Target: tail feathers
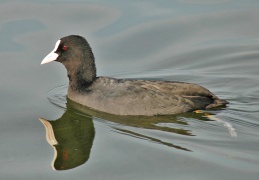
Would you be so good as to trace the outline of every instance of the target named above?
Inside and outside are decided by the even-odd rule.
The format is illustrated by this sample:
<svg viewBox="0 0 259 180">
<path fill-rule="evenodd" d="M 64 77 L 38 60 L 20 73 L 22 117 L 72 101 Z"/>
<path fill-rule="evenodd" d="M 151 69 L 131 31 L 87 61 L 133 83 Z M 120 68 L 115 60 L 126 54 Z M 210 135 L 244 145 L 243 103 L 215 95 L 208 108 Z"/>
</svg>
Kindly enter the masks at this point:
<svg viewBox="0 0 259 180">
<path fill-rule="evenodd" d="M 218 99 L 214 99 L 214 101 L 211 105 L 210 103 L 208 106 L 207 105 L 205 109 L 209 109 L 223 106 L 227 106 L 225 105 L 229 103 L 229 102 L 225 100 Z"/>
</svg>

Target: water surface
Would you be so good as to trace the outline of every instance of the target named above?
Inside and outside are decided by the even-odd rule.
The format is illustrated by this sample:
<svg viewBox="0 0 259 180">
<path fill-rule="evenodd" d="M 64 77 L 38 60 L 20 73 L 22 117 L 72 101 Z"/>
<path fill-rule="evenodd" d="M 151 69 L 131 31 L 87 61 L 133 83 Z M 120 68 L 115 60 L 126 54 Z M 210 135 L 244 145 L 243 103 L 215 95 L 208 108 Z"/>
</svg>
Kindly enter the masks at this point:
<svg viewBox="0 0 259 180">
<path fill-rule="evenodd" d="M 0 138 L 1 166 L 0 171 L 1 179 L 153 179 L 257 179 L 259 174 L 259 125 L 258 121 L 259 111 L 259 69 L 259 2 L 254 0 L 243 1 L 235 0 L 205 1 L 201 0 L 155 1 L 75 1 L 1 1 L 0 40 L 1 73 L 0 77 L 1 85 L 0 94 L 1 98 L 0 109 L 1 115 Z M 121 118 L 85 109 L 66 100 L 67 79 L 65 69 L 60 63 L 51 63 L 40 67 L 41 61 L 53 48 L 58 39 L 69 34 L 78 34 L 87 38 L 95 55 L 98 74 L 112 77 L 180 81 L 185 81 L 199 84 L 209 89 L 221 98 L 231 102 L 226 108 L 209 111 L 200 114 L 188 113 L 173 116 L 148 118 L 142 117 Z M 50 135 L 47 143 L 45 125 Z M 70 162 L 71 154 L 74 160 Z"/>
</svg>

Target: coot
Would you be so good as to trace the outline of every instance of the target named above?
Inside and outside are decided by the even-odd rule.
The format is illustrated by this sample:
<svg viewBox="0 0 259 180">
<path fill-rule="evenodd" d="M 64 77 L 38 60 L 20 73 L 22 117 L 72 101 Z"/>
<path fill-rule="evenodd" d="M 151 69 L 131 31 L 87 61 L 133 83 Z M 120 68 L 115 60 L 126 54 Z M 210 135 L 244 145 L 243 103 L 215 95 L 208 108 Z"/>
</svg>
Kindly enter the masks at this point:
<svg viewBox="0 0 259 180">
<path fill-rule="evenodd" d="M 63 64 L 67 70 L 67 75 L 69 79 L 68 98 L 78 103 L 96 110 L 117 115 L 143 115 L 147 116 L 176 114 L 201 109 L 209 109 L 225 105 L 229 102 L 220 99 L 204 87 L 195 84 L 182 82 L 162 81 L 140 80 L 118 79 L 107 77 L 96 77 L 96 69 L 94 56 L 91 48 L 85 38 L 77 35 L 71 35 L 62 38 L 56 42 L 54 50 L 45 57 L 41 63 L 42 64 L 48 63 L 53 61 L 57 61 Z"/>
</svg>

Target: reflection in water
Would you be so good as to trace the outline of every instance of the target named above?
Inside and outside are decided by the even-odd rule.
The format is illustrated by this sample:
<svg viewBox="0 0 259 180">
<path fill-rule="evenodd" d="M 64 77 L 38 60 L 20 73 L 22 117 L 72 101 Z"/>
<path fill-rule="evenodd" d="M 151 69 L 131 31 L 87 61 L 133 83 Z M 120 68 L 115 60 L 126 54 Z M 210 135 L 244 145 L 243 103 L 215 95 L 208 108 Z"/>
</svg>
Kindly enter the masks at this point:
<svg viewBox="0 0 259 180">
<path fill-rule="evenodd" d="M 194 136 L 190 130 L 172 127 L 173 124 L 177 125 L 187 125 L 189 123 L 179 120 L 179 117 L 190 118 L 194 118 L 197 120 L 208 121 L 212 120 L 202 113 L 186 113 L 178 115 L 162 116 L 119 116 L 97 111 L 81 105 L 74 102 L 67 98 L 67 107 L 65 112 L 62 117 L 55 121 L 50 121 L 40 118 L 40 120 L 44 125 L 46 129 L 46 137 L 49 144 L 53 146 L 55 153 L 52 165 L 54 170 L 65 170 L 73 168 L 83 164 L 89 159 L 91 149 L 93 142 L 95 132 L 92 119 L 95 117 L 99 118 L 123 125 L 126 127 L 133 127 L 145 129 L 155 130 L 189 136 Z M 185 151 L 190 151 L 192 150 L 151 137 L 122 128 L 114 127 L 115 130 L 119 133 L 147 140 Z M 166 126 L 166 124 L 170 124 L 170 126 Z"/>
<path fill-rule="evenodd" d="M 95 133 L 92 118 L 76 114 L 68 110 L 63 114 L 63 116 L 55 121 L 50 121 L 40 118 L 40 122 L 41 121 L 45 127 L 46 131 L 46 137 L 47 141 L 54 149 L 54 156 L 52 164 L 53 169 L 58 170 L 65 170 L 73 168 L 83 164 L 89 159 L 91 149 Z"/>
<path fill-rule="evenodd" d="M 173 128 L 171 127 L 162 126 L 158 126 L 158 123 L 171 123 L 175 124 L 188 125 L 187 123 L 178 119 L 177 116 L 173 115 L 155 116 L 124 116 L 114 115 L 103 112 L 98 111 L 81 105 L 67 98 L 67 108 L 73 111 L 73 112 L 77 112 L 90 115 L 96 117 L 113 122 L 120 124 L 126 125 L 132 127 L 142 128 L 146 129 L 159 130 L 167 132 L 177 133 L 178 134 L 187 135 L 191 136 L 192 135 L 190 131 L 189 130 Z M 180 114 L 186 117 L 191 117 L 203 120 L 208 120 L 201 115 L 203 114 L 185 113 L 184 114 Z"/>
<path fill-rule="evenodd" d="M 130 135 L 130 136 L 137 137 L 143 139 L 150 140 L 150 141 L 165 145 L 169 147 L 174 147 L 174 148 L 186 151 L 192 151 L 186 148 L 184 148 L 180 146 L 175 145 L 171 143 L 165 142 L 155 138 L 147 136 L 137 133 L 127 130 L 116 128 L 120 133 Z"/>
<path fill-rule="evenodd" d="M 197 110 L 194 112 L 199 113 L 201 113 L 208 117 L 210 120 L 213 120 L 218 122 L 222 124 L 223 124 L 224 127 L 226 127 L 231 137 L 237 137 L 237 134 L 235 129 L 232 125 L 231 123 L 227 122 L 225 122 L 225 121 L 218 118 L 211 114 L 204 112 L 201 110 Z"/>
</svg>

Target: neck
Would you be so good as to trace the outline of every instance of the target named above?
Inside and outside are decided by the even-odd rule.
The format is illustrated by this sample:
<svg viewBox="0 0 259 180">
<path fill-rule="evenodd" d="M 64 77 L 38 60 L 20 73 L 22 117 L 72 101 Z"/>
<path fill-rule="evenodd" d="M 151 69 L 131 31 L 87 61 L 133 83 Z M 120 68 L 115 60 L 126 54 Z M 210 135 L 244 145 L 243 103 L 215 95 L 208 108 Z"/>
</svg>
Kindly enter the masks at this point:
<svg viewBox="0 0 259 180">
<path fill-rule="evenodd" d="M 80 93 L 88 92 L 89 90 L 89 86 L 91 86 L 91 85 L 96 78 L 96 68 L 94 63 L 92 60 L 92 63 L 85 63 L 84 65 L 80 65 L 76 66 L 78 68 L 72 68 L 67 71 L 69 80 L 69 92 Z"/>
<path fill-rule="evenodd" d="M 77 46 L 76 48 L 71 49 L 70 55 L 65 57 L 65 58 L 62 62 L 62 64 L 66 67 L 69 80 L 69 92 L 72 93 L 81 93 L 88 92 L 91 85 L 96 78 L 96 68 L 93 54 L 91 48 L 87 42 L 85 41 L 86 42 L 81 42 L 81 46 Z"/>
</svg>

